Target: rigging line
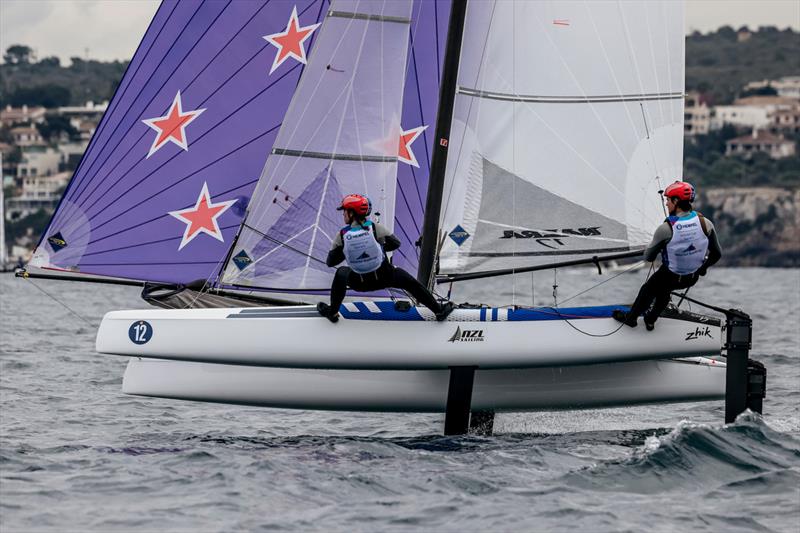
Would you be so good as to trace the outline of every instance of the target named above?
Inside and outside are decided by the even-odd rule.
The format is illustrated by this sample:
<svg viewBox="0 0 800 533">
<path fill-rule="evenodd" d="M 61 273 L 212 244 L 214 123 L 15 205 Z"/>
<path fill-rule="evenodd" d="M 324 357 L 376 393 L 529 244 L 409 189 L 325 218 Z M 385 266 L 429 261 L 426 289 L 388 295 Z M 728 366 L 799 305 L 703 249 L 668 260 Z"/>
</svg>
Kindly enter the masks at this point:
<svg viewBox="0 0 800 533">
<path fill-rule="evenodd" d="M 73 175 L 64 192 L 61 196 L 55 210 L 54 215 L 49 224 L 48 229 L 54 225 L 57 215 L 61 220 L 64 216 L 59 216 L 59 212 L 62 205 L 73 186 L 78 187 L 76 177 L 80 175 L 85 164 L 89 164 L 86 155 L 90 153 L 99 140 L 110 120 L 111 115 L 115 112 L 120 100 L 122 100 L 136 75 L 144 62 L 143 58 L 147 56 L 150 50 L 160 35 L 178 4 L 176 2 L 163 24 L 143 54 L 138 57 L 139 61 L 130 77 L 127 76 L 139 53 L 144 42 L 144 38 L 138 45 L 132 60 L 126 67 L 121 80 L 125 82 L 124 89 L 122 83 L 114 90 L 111 100 L 112 104 L 103 115 L 97 129 L 79 162 Z M 145 36 L 149 33 L 158 15 L 155 15 L 146 29 Z M 41 245 L 44 237 L 51 232 L 47 231 L 41 234 L 37 247 Z M 117 95 L 121 89 L 122 91 L 117 100 Z"/>
<path fill-rule="evenodd" d="M 141 262 L 123 262 L 91 263 L 82 263 L 82 267 L 91 266 L 89 267 L 104 266 L 125 266 L 129 267 L 146 266 L 163 266 L 186 265 L 214 265 L 217 260 L 211 260 L 209 261 L 165 261 L 157 262 L 153 261 Z"/>
<path fill-rule="evenodd" d="M 317 82 L 295 122 L 295 128 L 291 131 L 286 131 L 288 138 L 286 142 L 281 144 L 287 147 L 293 146 L 294 140 L 304 121 L 305 116 L 323 83 L 325 76 L 319 76 Z M 342 97 L 346 95 L 348 86 L 344 85 L 324 116 L 318 119 L 316 128 L 308 137 L 301 151 L 306 151 L 334 110 L 340 111 L 338 103 Z M 298 81 L 298 88 L 293 95 L 284 118 L 284 123 L 289 123 L 286 119 L 294 113 L 295 106 L 300 105 L 297 97 L 302 79 Z M 348 19 L 347 24 L 330 57 L 335 57 L 344 41 L 344 37 L 349 31 L 355 19 Z M 282 188 L 293 172 L 299 161 L 293 161 L 290 167 L 279 184 Z M 329 28 L 329 24 L 323 24 L 320 30 L 320 42 L 322 37 Z M 268 169 L 266 163 L 261 178 L 266 176 Z M 330 152 L 336 153 L 336 145 Z M 272 180 L 270 179 L 266 186 L 272 185 Z M 309 58 L 309 62 L 317 57 L 316 56 Z M 283 128 L 279 133 L 279 138 L 283 132 Z M 269 163 L 270 157 L 266 161 Z"/>
<path fill-rule="evenodd" d="M 358 148 L 358 156 L 364 157 L 364 151 L 361 142 L 358 117 L 357 112 L 357 108 L 354 95 L 354 91 L 351 91 L 349 100 L 352 106 L 354 126 L 354 131 Z M 357 164 L 360 170 L 363 185 L 363 189 L 366 195 L 369 196 L 369 189 L 366 176 L 365 161 L 362 160 Z M 382 84 L 383 76 L 380 76 Z M 384 183 L 384 190 L 386 186 L 385 182 Z M 381 95 L 381 99 L 383 99 L 383 95 Z M 384 175 L 384 180 L 385 180 L 385 173 Z M 381 209 L 382 212 L 385 209 Z"/>
<path fill-rule="evenodd" d="M 512 53 L 512 84 L 516 90 L 516 28 L 517 16 L 516 9 L 517 5 L 514 1 L 511 6 L 512 10 L 511 33 Z M 516 174 L 516 113 L 512 112 L 511 120 L 512 154 L 512 160 L 511 164 L 515 176 Z M 516 179 L 512 179 L 512 193 L 511 197 L 512 209 L 512 223 L 516 225 L 517 206 L 516 201 L 517 197 L 516 192 Z M 517 276 L 512 274 L 512 304 L 516 305 L 516 292 Z M 517 248 L 517 239 L 512 239 L 512 252 L 516 256 Z M 553 296 L 555 297 L 555 284 Z M 554 269 L 554 276 L 556 271 Z"/>
<path fill-rule="evenodd" d="M 452 176 L 447 193 L 446 200 L 443 201 L 443 211 L 440 217 L 442 221 L 447 219 L 450 202 L 456 180 L 455 177 L 458 173 L 462 158 L 461 155 L 466 137 L 466 129 L 472 117 L 472 111 L 474 99 L 470 99 L 467 110 L 467 115 L 464 126 L 465 130 L 461 136 L 458 148 L 458 153 L 455 162 L 455 167 L 451 166 L 452 172 L 445 173 Z M 492 3 L 492 9 L 482 49 L 477 71 L 475 77 L 475 83 L 473 84 L 477 89 L 484 67 L 484 61 L 486 54 L 491 29 L 495 19 L 495 10 L 498 2 Z M 481 106 L 479 104 L 475 122 L 479 120 Z M 471 4 L 467 4 L 467 10 L 471 10 Z"/>
<path fill-rule="evenodd" d="M 642 79 L 641 73 L 631 42 L 630 34 L 625 15 L 620 0 L 617 0 L 617 7 L 622 21 L 629 58 L 634 68 L 641 92 L 644 93 L 644 85 Z M 653 172 L 657 178 L 659 167 L 655 151 L 653 146 L 654 142 L 648 134 L 648 144 L 651 154 L 652 163 L 654 167 Z M 647 130 L 646 115 L 643 104 L 640 101 L 640 105 L 645 121 L 645 127 Z"/>
<path fill-rule="evenodd" d="M 297 68 L 297 64 L 288 71 L 251 98 L 198 137 L 194 142 L 196 142 L 203 138 L 226 120 L 279 82 L 285 77 Z M 232 79 L 238 75 L 255 58 L 269 45 L 265 44 L 256 52 L 220 85 L 203 100 L 198 105 L 203 105 L 208 101 L 228 83 Z M 98 198 L 95 203 L 105 196 L 135 168 L 138 164 L 147 159 L 146 157 L 136 161 L 107 189 Z M 109 172 L 113 172 L 132 151 L 141 140 L 149 133 L 145 131 L 119 160 Z M 178 152 L 136 184 L 137 185 L 149 177 L 155 172 L 174 159 L 179 156 L 182 152 Z M 92 216 L 92 218 L 112 205 L 121 200 L 122 195 L 116 197 L 99 212 Z M 123 195 L 128 193 L 133 187 L 123 193 Z"/>
<path fill-rule="evenodd" d="M 92 323 L 87 319 L 82 316 L 71 308 L 65 303 L 57 298 L 53 295 L 44 289 L 40 287 L 29 278 L 25 276 L 23 276 L 27 281 L 37 289 L 53 300 L 58 303 L 62 306 L 70 313 L 82 321 L 93 329 L 98 327 L 98 325 Z"/>
<path fill-rule="evenodd" d="M 273 178 L 265 179 L 268 174 L 277 175 L 277 167 L 280 163 L 270 164 L 275 158 L 268 157 L 262 171 L 259 184 L 256 189 L 251 200 L 251 205 L 260 205 L 263 200 L 265 190 L 274 185 Z M 304 117 L 322 84 L 324 76 L 320 76 L 311 94 L 296 121 L 296 125 L 293 131 L 289 132 L 281 128 L 278 134 L 279 139 L 284 132 L 289 137 L 284 146 L 292 145 L 294 137 L 299 130 Z M 343 87 L 324 116 L 318 120 L 317 127 L 308 137 L 302 149 L 306 151 L 334 109 L 339 110 L 337 104 L 345 94 L 347 88 Z M 251 226 L 261 225 L 269 213 L 269 204 L 256 217 L 254 211 L 249 211 L 245 221 L 255 217 L 251 222 Z M 284 118 L 284 123 L 288 123 L 286 118 L 291 116 L 294 111 L 295 106 L 299 105 L 297 97 L 299 89 L 293 95 Z M 284 174 L 283 180 L 276 186 L 283 187 L 293 172 L 300 159 L 292 161 L 290 167 Z M 336 55 L 344 39 L 340 39 L 331 55 Z M 354 20 L 349 18 L 344 33 L 348 31 Z M 329 25 L 322 25 L 321 36 L 328 29 Z M 330 164 L 325 171 L 330 175 Z M 324 194 L 320 201 L 324 201 Z M 301 82 L 298 81 L 298 89 Z"/>
<path fill-rule="evenodd" d="M 283 247 L 285 247 L 291 250 L 293 248 L 287 245 L 288 243 L 298 238 L 312 228 L 310 226 L 303 229 L 288 239 L 282 242 L 279 241 L 279 245 L 261 256 L 254 259 L 250 266 L 253 266 L 260 263 Z M 244 270 L 233 273 L 229 280 L 230 283 L 235 284 L 235 281 L 242 277 L 244 274 Z M 240 231 L 243 229 L 251 229 L 257 233 L 261 233 L 250 226 L 242 224 Z M 304 256 L 305 252 L 300 250 L 294 250 Z M 270 237 L 269 241 L 274 242 L 279 240 Z M 255 245 L 258 246 L 260 242 Z"/>
<path fill-rule="evenodd" d="M 661 14 L 661 18 L 664 23 L 664 39 L 665 37 L 664 49 L 666 52 L 666 63 L 668 84 L 672 85 L 671 55 L 669 37 L 669 22 L 665 12 L 666 2 L 660 2 Z M 669 135 L 673 160 L 678 161 L 682 161 L 682 139 L 677 139 L 675 135 Z M 675 124 L 674 105 L 669 105 L 670 124 Z M 682 34 L 679 40 L 681 50 L 680 57 L 684 58 L 683 49 L 685 40 Z M 659 177 L 659 188 L 663 188 Z M 681 112 L 679 116 L 683 114 L 682 103 L 681 106 Z M 685 91 L 685 86 L 681 89 Z"/>
<path fill-rule="evenodd" d="M 634 263 L 628 268 L 624 270 L 619 272 L 613 276 L 598 283 L 580 292 L 575 294 L 564 300 L 562 300 L 561 305 L 578 297 L 586 293 L 591 291 L 600 286 L 613 280 L 621 275 L 629 272 L 639 267 L 645 261 L 639 261 Z"/>
<path fill-rule="evenodd" d="M 169 213 L 162 214 L 144 221 L 138 222 L 134 225 L 95 239 L 88 241 L 87 245 L 90 244 L 95 244 L 106 239 L 113 237 L 131 230 L 140 228 L 145 225 L 160 219 L 165 219 L 170 216 Z M 252 180 L 250 181 L 238 186 L 219 193 L 215 196 L 223 196 L 237 190 L 257 182 L 257 180 Z M 84 257 L 98 253 L 104 253 L 112 250 L 107 250 L 102 252 L 94 252 L 82 254 Z M 188 204 L 179 209 L 185 209 L 190 207 L 194 204 Z M 128 248 L 138 246 L 137 244 L 131 246 L 115 249 L 115 250 Z M 148 243 L 139 243 L 143 245 Z M 161 241 L 153 241 L 157 243 Z"/>
<path fill-rule="evenodd" d="M 594 17 L 590 15 L 588 18 L 592 24 L 596 36 L 610 73 L 619 94 L 622 94 L 623 92 L 614 68 L 612 64 L 601 35 L 597 27 Z M 623 106 L 630 123 L 632 129 L 635 133 L 637 130 L 636 126 L 629 109 L 628 106 Z M 584 5 L 586 6 L 587 12 L 591 13 L 591 10 L 585 0 L 584 1 Z"/>
<path fill-rule="evenodd" d="M 104 181 L 97 182 L 92 190 L 87 195 L 86 192 L 90 184 L 99 173 L 104 165 L 126 137 L 124 132 L 122 137 L 112 149 L 111 149 L 101 165 L 97 169 L 91 178 L 87 179 L 83 188 L 79 193 L 76 189 L 76 193 L 83 196 L 80 202 L 76 203 L 76 208 L 82 208 Z M 189 49 L 178 64 L 181 64 L 194 50 L 206 34 L 214 25 L 231 2 L 231 0 L 227 3 Z M 189 26 L 194 18 L 201 11 L 198 8 L 181 31 L 176 40 L 167 52 L 162 58 L 156 70 L 161 68 L 175 45 Z M 174 73 L 174 69 L 167 69 L 168 74 L 164 81 L 148 102 L 142 109 L 141 113 L 143 113 L 148 105 L 155 99 L 170 80 Z M 99 150 L 103 151 L 111 140 L 110 138 Z M 133 102 L 135 103 L 143 93 L 142 91 Z M 95 203 L 105 196 L 104 192 L 95 202 Z M 152 80 L 155 75 L 155 71 L 147 81 Z M 132 126 L 138 123 L 138 119 L 134 119 Z M 144 132 L 140 140 L 148 132 Z M 120 121 L 117 126 L 118 127 L 123 123 Z"/>
<path fill-rule="evenodd" d="M 329 166 L 323 189 L 315 222 L 313 228 L 311 241 L 309 245 L 309 254 L 301 280 L 301 285 L 305 285 L 306 277 L 310 263 L 311 253 L 313 251 L 321 212 L 323 208 L 325 198 L 332 170 Z M 337 152 L 339 147 L 339 143 L 345 120 L 345 113 L 342 113 L 334 140 L 333 147 L 333 153 Z M 362 32 L 358 51 L 355 57 L 355 64 L 358 64 L 362 56 L 367 33 L 366 24 Z M 345 86 L 348 94 L 352 97 L 353 89 L 353 83 L 358 69 L 354 68 L 349 80 Z M 347 101 L 347 97 L 345 97 L 345 102 Z"/>
<path fill-rule="evenodd" d="M 325 261 L 319 259 L 310 254 L 289 245 L 287 241 L 282 241 L 262 232 L 247 224 L 242 226 L 254 232 L 263 238 L 297 253 L 317 262 L 327 266 Z M 294 238 L 311 228 L 307 228 L 292 238 Z M 254 261 L 254 264 L 262 259 L 260 258 Z M 271 252 L 277 249 L 277 248 L 269 252 Z M 265 254 L 262 258 L 267 256 Z"/>
<path fill-rule="evenodd" d="M 237 231 L 232 244 L 236 245 L 241 234 L 241 228 L 251 215 L 250 206 L 259 204 L 264 196 L 268 185 L 265 179 L 271 158 L 268 153 L 265 159 L 259 174 L 258 182 L 250 197 L 247 209 L 241 221 L 240 227 Z M 293 101 L 301 80 L 307 63 L 301 66 L 292 96 L 289 102 L 284 118 L 287 116 L 292 107 Z M 321 24 L 322 14 L 325 8 L 326 0 L 322 0 L 315 21 Z M 316 31 L 309 40 L 309 50 L 311 50 L 317 38 Z M 300 13 L 302 14 L 314 4 L 312 3 Z M 228 257 L 223 269 L 227 267 L 230 257 Z M 281 75 L 276 81 L 280 80 L 285 76 Z M 290 68 L 289 72 L 293 71 L 296 66 Z M 276 142 L 280 132 L 279 130 L 275 140 Z M 283 121 L 277 125 L 282 126 Z"/>
<path fill-rule="evenodd" d="M 608 337 L 612 335 L 617 333 L 626 324 L 620 323 L 615 329 L 610 332 L 603 334 L 595 334 L 582 330 L 576 326 L 567 318 L 565 318 L 559 313 L 557 308 L 553 308 L 565 323 L 581 334 L 591 337 L 600 338 L 604 337 Z"/>
<path fill-rule="evenodd" d="M 651 59 L 651 63 L 655 80 L 656 88 L 659 93 L 661 92 L 661 83 L 659 77 L 658 67 L 659 63 L 657 63 L 653 40 L 653 34 L 650 23 L 650 10 L 645 8 L 645 20 L 647 28 L 647 33 Z M 665 116 L 663 106 L 663 102 L 659 101 L 658 108 L 661 120 L 661 124 L 665 124 Z M 681 91 L 681 99 L 683 95 Z M 669 80 L 667 84 L 669 87 Z"/>
<path fill-rule="evenodd" d="M 439 28 L 438 19 L 438 2 L 434 1 L 434 14 L 435 36 L 436 51 L 437 73 L 437 81 L 438 79 L 437 87 L 441 86 L 441 74 L 440 55 L 441 57 L 440 48 Z"/>
</svg>

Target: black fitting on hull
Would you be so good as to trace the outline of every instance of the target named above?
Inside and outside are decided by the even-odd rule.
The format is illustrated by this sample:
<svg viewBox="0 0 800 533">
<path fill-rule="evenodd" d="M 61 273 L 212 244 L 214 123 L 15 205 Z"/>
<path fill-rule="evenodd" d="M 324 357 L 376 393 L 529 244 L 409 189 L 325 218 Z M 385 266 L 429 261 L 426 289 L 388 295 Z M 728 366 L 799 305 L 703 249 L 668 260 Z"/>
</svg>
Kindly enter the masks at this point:
<svg viewBox="0 0 800 533">
<path fill-rule="evenodd" d="M 731 309 L 726 311 L 726 342 L 725 346 L 727 362 L 726 379 L 725 423 L 733 423 L 737 416 L 747 409 L 760 413 L 763 409 L 763 401 L 766 391 L 766 368 L 760 362 L 749 359 L 749 352 L 752 346 L 752 319 L 745 313 L 739 310 Z"/>
</svg>

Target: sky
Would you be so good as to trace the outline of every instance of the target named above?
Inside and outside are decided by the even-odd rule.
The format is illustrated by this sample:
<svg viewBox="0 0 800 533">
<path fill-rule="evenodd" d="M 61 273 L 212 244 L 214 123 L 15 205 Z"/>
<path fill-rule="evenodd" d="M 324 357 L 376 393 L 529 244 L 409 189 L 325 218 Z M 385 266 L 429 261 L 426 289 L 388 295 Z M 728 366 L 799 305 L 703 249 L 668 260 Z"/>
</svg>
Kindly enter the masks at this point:
<svg viewBox="0 0 800 533">
<path fill-rule="evenodd" d="M 24 44 L 32 47 L 40 58 L 56 55 L 67 65 L 70 56 L 102 60 L 130 59 L 159 4 L 158 0 L 0 0 L 0 51 L 12 44 Z M 727 24 L 736 28 L 746 25 L 753 29 L 763 25 L 773 25 L 782 29 L 788 26 L 800 31 L 800 0 L 686 0 L 686 33 L 696 30 L 707 32 Z M 647 1 L 643 0 L 622 0 L 627 1 Z"/>
</svg>

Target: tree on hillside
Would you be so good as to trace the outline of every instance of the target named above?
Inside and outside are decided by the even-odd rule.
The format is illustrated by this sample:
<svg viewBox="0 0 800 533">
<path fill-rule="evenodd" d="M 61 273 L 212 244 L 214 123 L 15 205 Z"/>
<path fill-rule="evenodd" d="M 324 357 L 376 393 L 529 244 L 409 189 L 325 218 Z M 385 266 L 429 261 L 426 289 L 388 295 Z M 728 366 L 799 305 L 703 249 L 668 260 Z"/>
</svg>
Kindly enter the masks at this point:
<svg viewBox="0 0 800 533">
<path fill-rule="evenodd" d="M 60 67 L 60 59 L 56 56 L 53 56 L 44 58 L 37 63 L 40 65 L 45 66 L 56 67 Z"/>
<path fill-rule="evenodd" d="M 35 106 L 43 106 L 49 108 L 69 105 L 70 99 L 70 90 L 59 85 L 51 84 L 46 84 L 33 87 L 20 87 L 4 98 L 0 99 L 0 104 L 4 105 L 9 104 L 16 107 L 24 105 Z"/>
<path fill-rule="evenodd" d="M 29 64 L 33 53 L 30 47 L 23 45 L 15 44 L 7 48 L 3 58 L 7 64 Z"/>
<path fill-rule="evenodd" d="M 52 115 L 47 117 L 45 121 L 36 125 L 39 132 L 43 137 L 49 141 L 53 140 L 57 140 L 60 135 L 64 132 L 69 138 L 73 138 L 77 136 L 78 132 L 72 125 L 67 117 L 60 115 Z"/>
</svg>

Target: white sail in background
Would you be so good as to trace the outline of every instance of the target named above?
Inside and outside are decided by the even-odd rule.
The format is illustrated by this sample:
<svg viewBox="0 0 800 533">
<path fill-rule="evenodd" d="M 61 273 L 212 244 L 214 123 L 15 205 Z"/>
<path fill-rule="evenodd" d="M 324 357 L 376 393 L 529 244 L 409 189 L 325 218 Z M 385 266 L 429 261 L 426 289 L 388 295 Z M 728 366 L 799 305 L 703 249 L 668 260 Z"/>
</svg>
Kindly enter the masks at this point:
<svg viewBox="0 0 800 533">
<path fill-rule="evenodd" d="M 332 5 L 294 96 L 248 209 L 248 214 L 225 271 L 223 283 L 232 285 L 295 290 L 325 289 L 330 286 L 333 271 L 324 264 L 332 240 L 344 224 L 336 208 L 344 195 L 356 192 L 372 199 L 374 212 L 380 213 L 379 220 L 391 228 L 393 224 L 397 169 L 397 151 L 412 1 L 408 0 L 337 0 Z"/>
<path fill-rule="evenodd" d="M 675 1 L 622 2 L 484 1 L 468 3 L 439 232 L 443 241 L 439 258 L 440 273 L 460 273 L 541 264 L 634 249 L 645 244 L 664 215 L 659 189 L 681 177 L 683 122 L 684 58 L 683 4 Z"/>
</svg>

